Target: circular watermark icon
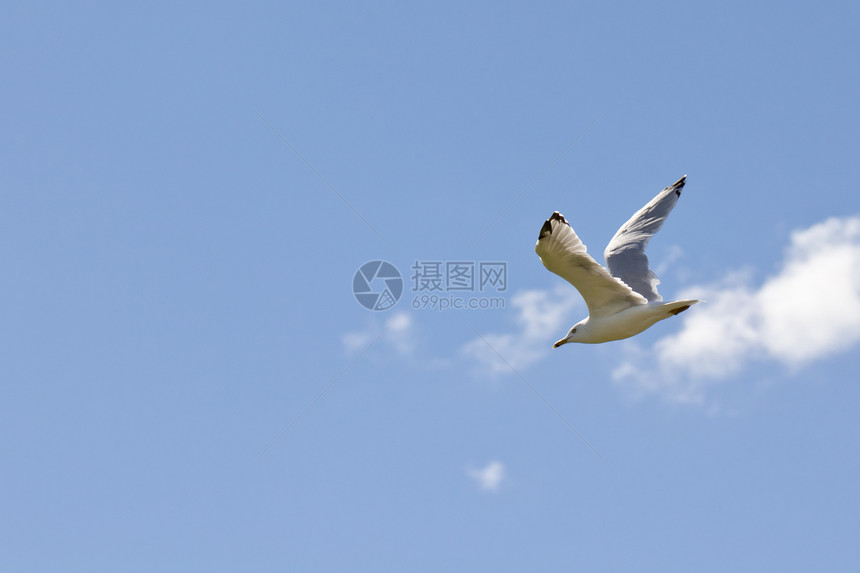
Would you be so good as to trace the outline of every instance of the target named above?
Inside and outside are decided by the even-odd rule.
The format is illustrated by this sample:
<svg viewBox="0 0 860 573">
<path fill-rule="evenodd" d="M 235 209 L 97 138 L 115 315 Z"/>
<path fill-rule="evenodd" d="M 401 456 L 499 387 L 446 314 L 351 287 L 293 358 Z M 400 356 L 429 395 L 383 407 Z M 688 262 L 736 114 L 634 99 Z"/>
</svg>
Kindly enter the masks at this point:
<svg viewBox="0 0 860 573">
<path fill-rule="evenodd" d="M 365 263 L 356 271 L 353 282 L 353 292 L 357 301 L 365 308 L 376 311 L 386 310 L 394 306 L 401 297 L 403 290 L 403 280 L 399 271 L 394 265 L 385 261 L 377 260 Z"/>
</svg>

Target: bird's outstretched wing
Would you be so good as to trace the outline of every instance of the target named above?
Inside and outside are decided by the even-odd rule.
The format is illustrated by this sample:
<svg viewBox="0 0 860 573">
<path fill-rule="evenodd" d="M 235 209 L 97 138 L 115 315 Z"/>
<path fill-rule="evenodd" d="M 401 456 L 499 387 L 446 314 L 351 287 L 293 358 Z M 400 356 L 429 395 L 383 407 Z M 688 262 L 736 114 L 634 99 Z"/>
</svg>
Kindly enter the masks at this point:
<svg viewBox="0 0 860 573">
<path fill-rule="evenodd" d="M 580 292 L 586 303 L 590 316 L 607 316 L 633 305 L 646 303 L 645 298 L 635 292 L 628 286 L 614 277 L 588 254 L 585 246 L 561 214 L 554 212 L 541 228 L 535 250 L 546 268 L 569 282 Z"/>
<path fill-rule="evenodd" d="M 660 281 L 656 274 L 650 270 L 648 259 L 644 251 L 652 236 L 660 229 L 677 202 L 685 184 L 686 174 L 672 185 L 665 188 L 647 204 L 633 215 L 617 232 L 607 246 L 604 255 L 609 272 L 643 296 L 650 302 L 661 301 L 663 297 L 656 291 Z"/>
</svg>

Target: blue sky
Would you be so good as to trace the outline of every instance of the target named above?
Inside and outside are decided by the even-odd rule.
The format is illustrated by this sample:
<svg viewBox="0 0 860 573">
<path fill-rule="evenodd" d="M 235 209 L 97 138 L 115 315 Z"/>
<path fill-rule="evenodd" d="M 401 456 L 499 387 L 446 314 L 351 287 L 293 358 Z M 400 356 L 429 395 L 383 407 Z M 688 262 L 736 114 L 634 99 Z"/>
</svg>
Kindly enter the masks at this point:
<svg viewBox="0 0 860 573">
<path fill-rule="evenodd" d="M 46 3 L 7 5 L 1 25 L 0 253 L 2 302 L 0 380 L 1 565 L 9 571 L 512 571 L 535 570 L 853 571 L 860 567 L 856 373 L 860 365 L 860 209 L 856 176 L 860 90 L 855 3 L 804 3 L 410 3 L 74 4 Z M 532 249 L 542 222 L 555 210 L 562 211 L 597 259 L 619 225 L 655 194 L 686 173 L 685 195 L 648 251 L 667 299 L 692 294 L 709 300 L 629 341 L 550 348 L 587 311 L 575 291 L 543 268 Z M 506 262 L 508 282 L 500 310 L 413 310 L 410 268 L 417 261 Z M 351 293 L 357 268 L 381 258 L 401 271 L 407 288 L 394 308 L 376 312 L 361 307 Z"/>
</svg>

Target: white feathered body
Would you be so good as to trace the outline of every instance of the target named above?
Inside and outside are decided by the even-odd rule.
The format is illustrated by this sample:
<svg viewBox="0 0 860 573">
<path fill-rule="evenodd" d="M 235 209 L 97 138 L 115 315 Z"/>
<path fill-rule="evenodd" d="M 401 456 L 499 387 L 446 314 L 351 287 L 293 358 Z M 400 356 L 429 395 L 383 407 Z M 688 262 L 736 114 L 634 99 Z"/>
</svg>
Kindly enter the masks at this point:
<svg viewBox="0 0 860 573">
<path fill-rule="evenodd" d="M 652 326 L 656 323 L 679 313 L 700 301 L 696 300 L 683 300 L 670 302 L 657 302 L 635 305 L 612 315 L 595 318 L 588 317 L 575 326 L 576 332 L 571 342 L 588 343 L 593 344 L 625 339 L 640 333 Z"/>
</svg>

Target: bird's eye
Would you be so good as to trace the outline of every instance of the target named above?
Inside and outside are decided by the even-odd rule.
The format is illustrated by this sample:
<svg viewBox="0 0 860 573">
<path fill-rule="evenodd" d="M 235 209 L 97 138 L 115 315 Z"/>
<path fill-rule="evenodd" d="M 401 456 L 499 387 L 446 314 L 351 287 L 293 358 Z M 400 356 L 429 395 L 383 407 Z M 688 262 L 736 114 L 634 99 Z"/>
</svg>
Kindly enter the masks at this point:
<svg viewBox="0 0 860 573">
<path fill-rule="evenodd" d="M 576 328 L 574 328 L 571 330 L 571 334 L 575 333 L 576 332 Z"/>
</svg>

